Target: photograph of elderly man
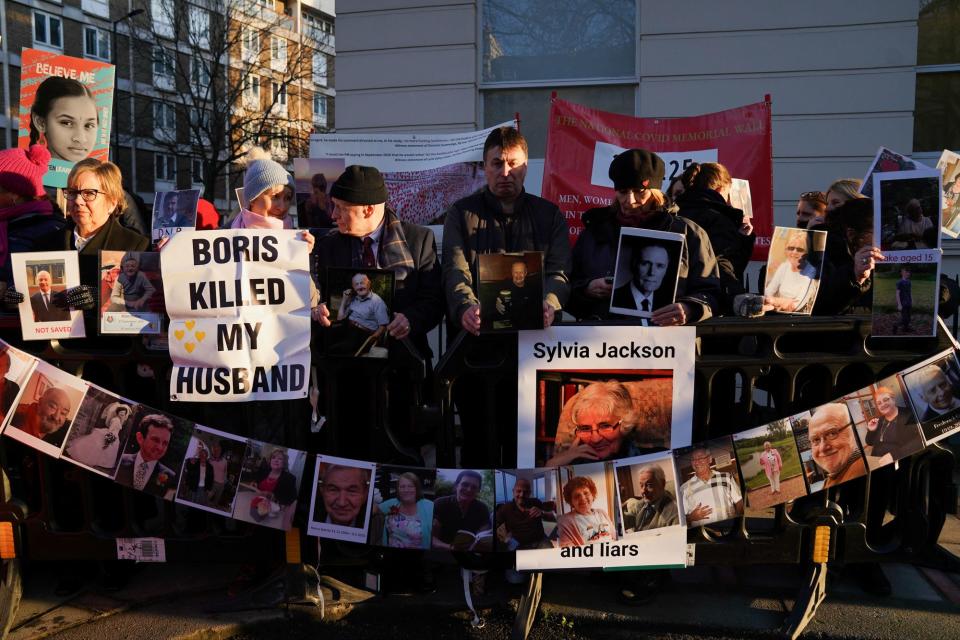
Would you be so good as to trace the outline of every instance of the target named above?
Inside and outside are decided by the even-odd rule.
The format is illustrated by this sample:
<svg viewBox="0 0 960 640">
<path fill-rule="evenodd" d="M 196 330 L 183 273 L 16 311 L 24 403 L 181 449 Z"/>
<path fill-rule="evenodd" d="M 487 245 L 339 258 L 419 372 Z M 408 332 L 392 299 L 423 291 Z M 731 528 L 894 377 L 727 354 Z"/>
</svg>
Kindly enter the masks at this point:
<svg viewBox="0 0 960 640">
<path fill-rule="evenodd" d="M 826 476 L 823 488 L 828 488 L 862 476 L 866 474 L 866 467 L 861 448 L 846 404 L 837 402 L 823 405 L 814 409 L 808 423 L 808 440 L 813 460 Z"/>
<path fill-rule="evenodd" d="M 617 466 L 616 472 L 619 489 L 623 529 L 625 535 L 680 524 L 679 509 L 676 495 L 677 485 L 673 465 L 669 453 L 656 459 L 650 459 L 627 466 Z"/>
<path fill-rule="evenodd" d="M 34 323 L 68 321 L 70 317 L 69 309 L 54 302 L 56 294 L 63 292 L 65 288 L 61 279 L 55 285 L 51 272 L 53 265 L 43 265 L 48 267 L 35 272 L 33 279 L 35 286 L 30 286 L 30 291 L 37 291 L 30 295 L 30 302 L 33 313 Z M 64 268 L 60 264 L 60 274 Z"/>
<path fill-rule="evenodd" d="M 920 416 L 921 429 L 926 446 L 944 438 L 960 429 L 960 371 L 955 354 L 951 350 L 949 354 L 935 357 L 902 374 L 903 379 L 916 414 Z"/>
<path fill-rule="evenodd" d="M 681 255 L 683 250 L 683 236 L 679 234 L 624 227 L 620 231 L 620 241 L 613 283 L 614 288 L 610 304 L 610 312 L 649 318 L 656 311 L 674 302 L 676 294 Z"/>
<path fill-rule="evenodd" d="M 327 304 L 331 315 L 332 323 L 326 330 L 325 342 L 327 355 L 387 355 L 370 352 L 371 347 L 384 345 L 390 319 L 394 282 L 394 275 L 391 271 L 332 268 L 327 268 L 326 289 L 329 293 Z"/>
<path fill-rule="evenodd" d="M 66 436 L 89 386 L 81 380 L 63 372 L 41 360 L 25 385 L 18 404 L 11 418 L 10 427 L 4 432 L 8 435 L 48 454 L 58 457 Z"/>
<path fill-rule="evenodd" d="M 542 328 L 543 270 L 543 255 L 540 251 L 504 254 L 479 254 L 478 291 L 481 313 L 481 330 L 491 330 L 510 329 L 517 330 Z"/>
<path fill-rule="evenodd" d="M 678 479 L 682 482 L 679 492 L 688 527 L 700 526 L 733 518 L 742 514 L 744 505 L 732 440 L 728 436 L 692 446 L 674 450 Z"/>
</svg>

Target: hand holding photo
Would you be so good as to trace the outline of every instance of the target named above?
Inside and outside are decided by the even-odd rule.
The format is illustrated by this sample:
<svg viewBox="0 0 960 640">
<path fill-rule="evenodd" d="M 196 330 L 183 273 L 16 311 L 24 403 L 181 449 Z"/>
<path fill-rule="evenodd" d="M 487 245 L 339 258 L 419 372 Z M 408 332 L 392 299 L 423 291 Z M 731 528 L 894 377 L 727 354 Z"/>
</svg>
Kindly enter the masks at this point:
<svg viewBox="0 0 960 640">
<path fill-rule="evenodd" d="M 325 292 L 332 325 L 325 330 L 324 342 L 326 353 L 330 355 L 349 356 L 386 357 L 386 328 L 391 319 L 395 282 L 394 271 L 362 268 L 331 268 L 327 268 Z"/>
<path fill-rule="evenodd" d="M 772 241 L 768 256 L 763 302 L 765 308 L 783 313 L 811 315 L 818 292 L 823 265 L 823 258 L 827 235 L 827 231 L 814 231 L 785 227 L 775 227 Z"/>
<path fill-rule="evenodd" d="M 161 330 L 161 318 L 165 311 L 159 252 L 138 252 L 100 251 L 100 328 L 102 334 L 159 334 Z"/>
<path fill-rule="evenodd" d="M 67 300 L 67 292 L 80 284 L 77 251 L 46 252 L 15 253 L 10 256 L 16 289 L 27 298 L 19 307 L 21 329 L 24 340 L 33 340 L 57 338 L 85 337 L 85 330 L 82 312 L 71 309 Z"/>
<path fill-rule="evenodd" d="M 940 173 L 936 170 L 923 168 L 919 170 L 878 173 L 874 175 L 874 236 L 882 252 L 927 249 L 938 249 L 940 240 L 942 198 Z"/>
<path fill-rule="evenodd" d="M 676 294 L 680 262 L 685 237 L 681 234 L 626 227 L 622 227 L 620 234 L 610 309 L 611 313 L 648 318 L 652 317 L 654 311 L 674 302 Z"/>
<path fill-rule="evenodd" d="M 517 253 L 485 254 L 479 255 L 478 292 L 481 314 L 481 331 L 543 329 L 543 252 Z"/>
<path fill-rule="evenodd" d="M 175 191 L 157 192 L 154 201 L 152 226 L 152 239 L 155 243 L 162 238 L 171 236 L 184 229 L 194 229 L 196 225 L 197 211 L 200 195 L 200 189 Z"/>
</svg>

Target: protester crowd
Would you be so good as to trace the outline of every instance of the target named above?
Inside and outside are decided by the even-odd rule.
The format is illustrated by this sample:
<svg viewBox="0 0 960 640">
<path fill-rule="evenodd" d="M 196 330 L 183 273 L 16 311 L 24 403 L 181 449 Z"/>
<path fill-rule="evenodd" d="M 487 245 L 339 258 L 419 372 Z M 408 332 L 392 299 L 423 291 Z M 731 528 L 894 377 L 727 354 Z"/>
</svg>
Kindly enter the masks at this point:
<svg viewBox="0 0 960 640">
<path fill-rule="evenodd" d="M 433 356 L 427 337 L 445 316 L 449 342 L 464 341 L 460 348 L 482 350 L 468 338 L 481 334 L 478 255 L 535 251 L 543 254 L 542 326 L 547 328 L 567 316 L 579 321 L 622 323 L 635 320 L 610 314 L 612 296 L 649 311 L 654 326 L 692 325 L 720 316 L 790 311 L 790 283 L 804 273 L 804 251 L 796 250 L 793 262 L 769 277 L 778 287 L 761 292 L 747 285 L 745 274 L 756 240 L 750 218 L 729 203 L 731 173 L 720 163 L 694 163 L 663 192 L 665 163 L 655 152 L 633 148 L 614 157 L 608 171 L 616 192 L 610 204 L 583 213 L 584 228 L 571 248 L 567 220 L 556 204 L 526 192 L 528 144 L 519 130 L 503 126 L 492 131 L 482 148 L 486 187 L 450 206 L 443 220 L 442 263 L 431 229 L 402 220 L 390 206 L 383 177 L 376 167 L 350 166 L 328 187 L 322 174 L 311 180 L 312 194 L 300 209 L 301 237 L 310 247 L 315 288 L 311 299 L 315 360 L 336 349 L 358 353 L 374 344 L 418 354 L 428 365 L 423 381 L 398 371 L 387 374 L 388 433 L 393 449 L 408 453 L 431 439 L 419 430 L 413 407 L 434 394 L 428 368 Z M 118 166 L 91 158 L 78 161 L 70 172 L 61 198 L 48 193 L 41 182 L 51 156 L 45 146 L 0 151 L 0 273 L 8 306 L 22 303 L 25 295 L 14 288 L 9 254 L 28 251 L 77 250 L 82 284 L 42 304 L 84 310 L 89 326 L 95 327 L 101 303 L 99 251 L 145 251 L 152 245 L 134 215 L 125 217 L 130 201 Z M 884 257 L 873 237 L 873 202 L 859 193 L 859 180 L 840 179 L 821 190 L 799 194 L 792 247 L 809 248 L 808 232 L 828 232 L 814 315 L 844 314 L 869 309 L 873 272 Z M 460 377 L 453 389 L 462 435 L 460 467 L 515 468 L 517 381 L 508 376 L 495 380 L 499 447 L 488 447 L 483 395 L 475 390 L 487 382 L 472 374 Z M 306 448 L 311 412 L 325 414 L 305 400 L 209 406 L 178 405 L 209 426 L 283 446 Z M 246 206 L 223 226 L 235 229 L 293 229 L 296 223 L 290 212 L 297 193 L 292 175 L 260 150 L 249 158 L 243 183 Z M 460 513 L 456 499 L 436 503 L 433 520 L 450 510 L 452 523 L 430 529 L 418 477 L 401 478 L 397 497 L 383 503 L 377 535 L 396 548 L 432 538 L 449 546 L 460 520 L 490 520 L 490 513 Z M 644 288 L 663 259 L 647 254 L 635 261 L 633 283 L 615 292 L 613 279 L 621 230 L 629 227 L 683 235 L 675 296 L 665 303 Z M 328 414 L 338 450 L 325 452 L 390 463 L 390 455 L 339 415 L 361 418 L 373 410 L 367 386 L 339 384 L 336 401 L 346 412 Z M 591 536 L 608 536 L 613 526 L 590 507 L 597 490 L 589 479 L 567 485 L 563 497 L 574 509 L 558 519 L 562 540 L 580 540 L 588 531 L 573 513 L 593 527 Z M 332 312 L 322 291 L 324 270 L 331 268 L 388 270 L 394 273 L 395 289 L 388 314 L 366 275 L 354 276 L 338 311 Z M 542 531 L 525 525 L 519 515 L 521 506 L 547 515 L 547 508 L 529 496 L 529 482 L 515 484 L 516 503 L 502 506 L 510 527 L 497 535 L 527 549 L 544 543 Z M 188 468 L 187 488 L 199 501 L 218 497 L 224 482 L 219 450 L 200 449 Z M 663 476 L 649 471 L 650 495 L 635 505 L 635 528 L 642 530 L 654 519 L 676 521 L 675 497 L 663 494 Z M 630 430 L 632 426 L 595 415 L 597 425 L 558 454 L 556 463 L 603 458 L 588 442 L 602 428 Z M 929 241 L 929 219 L 909 205 L 896 236 L 917 247 Z M 276 469 L 265 464 L 255 482 L 285 488 L 279 461 Z M 114 275 L 124 290 L 135 285 L 138 265 L 130 263 L 130 273 Z M 198 228 L 216 228 L 209 203 L 203 202 Z M 458 491 L 479 479 L 468 473 L 457 480 Z M 607 446 L 615 458 L 625 431 Z M 780 470 L 772 455 L 764 467 L 768 475 Z M 596 394 L 617 394 L 597 383 Z M 390 514 L 406 516 L 402 526 Z M 348 376 L 366 375 L 359 368 Z"/>
</svg>

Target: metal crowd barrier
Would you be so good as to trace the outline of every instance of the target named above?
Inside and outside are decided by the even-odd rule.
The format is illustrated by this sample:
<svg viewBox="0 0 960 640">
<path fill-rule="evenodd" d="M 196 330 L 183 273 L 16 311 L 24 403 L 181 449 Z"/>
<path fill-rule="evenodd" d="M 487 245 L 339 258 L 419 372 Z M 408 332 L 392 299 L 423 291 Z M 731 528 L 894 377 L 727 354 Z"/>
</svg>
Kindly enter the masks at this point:
<svg viewBox="0 0 960 640">
<path fill-rule="evenodd" d="M 825 592 L 825 561 L 905 560 L 943 567 L 947 557 L 938 554 L 936 542 L 946 514 L 956 502 L 952 480 L 953 456 L 942 447 L 934 446 L 891 469 L 796 502 L 792 510 L 780 504 L 763 518 L 749 512 L 725 528 L 712 526 L 690 529 L 688 541 L 696 546 L 696 564 L 812 563 L 813 571 L 785 628 L 794 636 L 809 621 Z M 718 319 L 699 325 L 693 438 L 694 442 L 741 431 L 812 407 L 863 387 L 951 345 L 944 335 L 937 339 L 870 339 L 868 317 L 802 318 L 767 317 L 758 319 Z M 235 531 L 225 530 L 223 518 L 187 509 L 129 490 L 67 463 L 55 462 L 6 438 L 0 444 L 0 462 L 11 482 L 0 482 L 0 521 L 15 521 L 16 546 L 22 558 L 41 560 L 115 559 L 117 537 L 165 537 L 168 557 L 175 560 L 232 561 L 263 551 L 261 528 L 240 527 Z M 170 362 L 166 351 L 149 351 L 139 340 L 95 338 L 89 341 L 20 343 L 15 325 L 0 323 L 0 336 L 63 369 L 136 400 L 183 415 L 183 405 L 166 401 Z M 435 382 L 439 391 L 439 411 L 418 399 L 413 420 L 437 421 L 437 467 L 453 466 L 456 444 L 452 389 L 460 375 L 477 374 L 492 381 L 516 376 L 515 336 L 483 336 L 457 338 L 438 363 Z M 335 400 L 347 384 L 373 396 L 372 424 L 360 425 L 374 438 L 385 437 L 384 381 L 390 367 L 402 367 L 414 382 L 427 378 L 429 369 L 422 359 L 402 351 L 400 360 L 355 362 L 320 359 L 315 364 L 326 373 L 333 452 L 340 448 L 335 435 L 349 411 Z M 535 575 L 521 603 L 518 619 L 527 621 L 516 635 L 525 636 L 539 600 L 540 575 Z M 487 430 L 496 435 L 496 399 L 491 383 L 474 390 L 485 396 Z M 879 503 L 895 515 L 882 526 L 868 526 L 869 506 Z M 14 576 L 6 562 L 0 575 L 0 605 Z M 487 358 L 472 362 L 463 354 L 480 343 Z M 136 366 L 151 366 L 153 378 L 137 377 Z M 383 462 L 399 460 L 388 451 L 377 455 Z M 290 563 L 299 563 L 299 547 L 296 552 Z M 884 491 L 870 491 L 879 481 Z M 830 536 L 824 545 L 822 526 Z"/>
</svg>

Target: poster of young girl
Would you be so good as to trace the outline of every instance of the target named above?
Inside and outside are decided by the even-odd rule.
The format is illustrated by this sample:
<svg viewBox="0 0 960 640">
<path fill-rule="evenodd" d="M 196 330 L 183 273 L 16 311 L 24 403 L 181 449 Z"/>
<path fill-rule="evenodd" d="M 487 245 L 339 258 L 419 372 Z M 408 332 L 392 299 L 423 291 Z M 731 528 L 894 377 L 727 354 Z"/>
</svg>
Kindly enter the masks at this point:
<svg viewBox="0 0 960 640">
<path fill-rule="evenodd" d="M 51 154 L 50 164 L 43 180 L 44 185 L 65 188 L 67 176 L 75 163 L 88 157 L 108 160 L 115 71 L 114 65 L 33 49 L 23 49 L 21 58 L 22 62 L 18 141 L 18 148 L 27 148 L 32 144 L 45 145 Z"/>
</svg>

